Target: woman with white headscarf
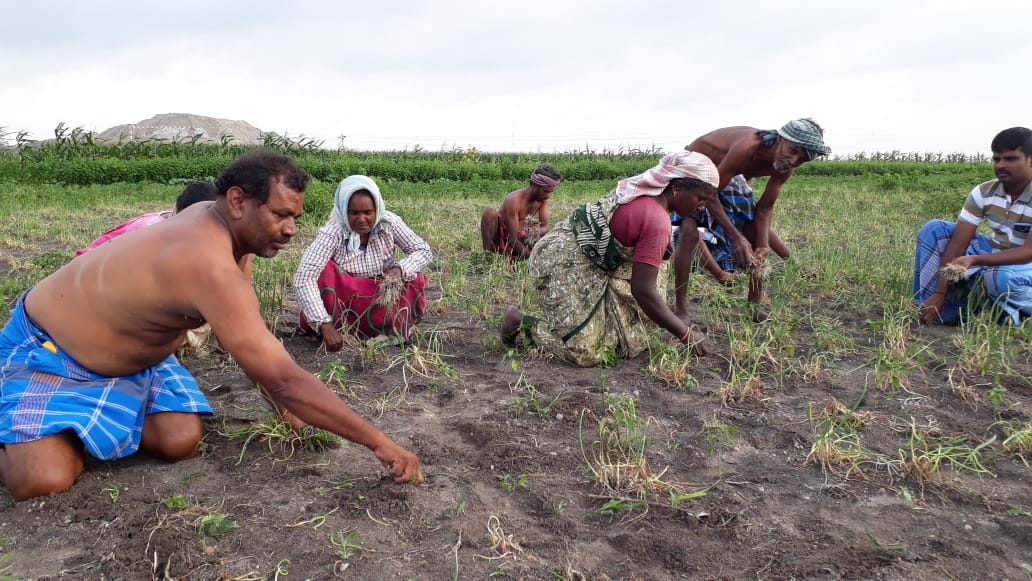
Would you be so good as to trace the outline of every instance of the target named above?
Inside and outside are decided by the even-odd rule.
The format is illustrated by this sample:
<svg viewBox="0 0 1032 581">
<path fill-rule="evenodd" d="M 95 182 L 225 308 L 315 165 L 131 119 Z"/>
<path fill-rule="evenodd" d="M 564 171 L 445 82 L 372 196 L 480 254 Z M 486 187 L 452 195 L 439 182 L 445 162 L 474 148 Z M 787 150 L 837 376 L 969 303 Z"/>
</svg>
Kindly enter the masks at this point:
<svg viewBox="0 0 1032 581">
<path fill-rule="evenodd" d="M 705 353 L 703 338 L 672 312 L 665 300 L 659 269 L 671 244 L 670 211 L 691 216 L 715 197 L 719 173 L 710 159 L 699 153 L 684 151 L 664 156 L 657 166 L 639 175 L 619 181 L 617 187 L 599 201 L 581 205 L 535 245 L 528 262 L 530 278 L 537 295 L 537 306 L 543 313 L 541 317 L 526 317 L 514 307 L 506 313 L 501 333 L 506 340 L 514 340 L 520 329 L 527 331 L 532 344 L 583 368 L 598 365 L 608 351 L 622 358 L 633 357 L 645 350 L 651 322 L 657 324 L 699 354 Z"/>
<path fill-rule="evenodd" d="M 313 333 L 322 339 L 329 351 L 338 351 L 343 345 L 342 329 L 364 339 L 384 339 L 399 342 L 408 341 L 413 326 L 422 319 L 426 302 L 424 291 L 427 280 L 421 270 L 433 259 L 430 246 L 410 229 L 399 216 L 386 210 L 380 190 L 370 177 L 356 174 L 343 180 L 336 190 L 331 218 L 303 254 L 294 282 L 301 309 L 300 326 L 302 332 Z M 402 260 L 395 261 L 395 248 L 400 248 L 406 255 Z"/>
</svg>

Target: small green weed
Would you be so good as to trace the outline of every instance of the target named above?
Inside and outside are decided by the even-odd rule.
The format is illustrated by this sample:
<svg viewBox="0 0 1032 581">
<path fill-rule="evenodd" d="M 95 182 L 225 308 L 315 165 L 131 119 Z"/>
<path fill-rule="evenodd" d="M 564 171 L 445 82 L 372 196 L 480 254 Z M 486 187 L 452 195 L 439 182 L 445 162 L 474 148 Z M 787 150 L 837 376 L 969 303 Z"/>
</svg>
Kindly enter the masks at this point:
<svg viewBox="0 0 1032 581">
<path fill-rule="evenodd" d="M 595 515 L 611 517 L 621 511 L 628 511 L 643 508 L 647 508 L 648 503 L 644 501 L 630 501 L 619 499 L 610 499 L 597 509 L 590 513 Z"/>
<path fill-rule="evenodd" d="M 186 508 L 187 504 L 185 499 L 183 495 L 175 495 L 164 500 L 163 502 L 167 508 L 178 509 Z"/>
<path fill-rule="evenodd" d="M 121 486 L 117 483 L 112 483 L 103 488 L 104 492 L 108 493 L 113 503 L 118 502 L 122 491 Z"/>
<path fill-rule="evenodd" d="M 620 363 L 621 359 L 617 353 L 614 346 L 599 344 L 597 348 L 599 360 L 599 366 L 603 368 L 611 368 Z"/>
<path fill-rule="evenodd" d="M 198 531 L 203 535 L 217 538 L 229 532 L 239 530 L 240 526 L 235 522 L 223 515 L 215 513 L 216 514 L 209 514 L 199 517 L 195 522 Z"/>
<path fill-rule="evenodd" d="M 438 515 L 437 520 L 451 520 L 459 517 L 465 514 L 466 506 L 466 500 L 464 497 L 460 497 L 455 506 L 446 509 Z"/>
<path fill-rule="evenodd" d="M 330 544 L 337 549 L 335 553 L 338 558 L 346 560 L 360 552 L 368 552 L 372 551 L 356 542 L 358 534 L 357 529 L 347 532 L 341 530 L 330 534 Z"/>
<path fill-rule="evenodd" d="M 740 429 L 734 426 L 722 423 L 718 418 L 715 417 L 703 423 L 704 438 L 707 442 L 707 456 L 711 456 L 723 449 L 731 448 L 737 445 Z"/>
<path fill-rule="evenodd" d="M 501 482 L 501 488 L 507 492 L 511 493 L 521 488 L 528 488 L 528 482 L 526 474 L 521 474 L 517 477 L 509 474 L 496 475 Z"/>
<path fill-rule="evenodd" d="M 997 411 L 1007 406 L 1009 403 L 1006 389 L 1000 386 L 996 386 L 986 390 L 984 393 L 985 398 L 991 405 Z"/>
</svg>

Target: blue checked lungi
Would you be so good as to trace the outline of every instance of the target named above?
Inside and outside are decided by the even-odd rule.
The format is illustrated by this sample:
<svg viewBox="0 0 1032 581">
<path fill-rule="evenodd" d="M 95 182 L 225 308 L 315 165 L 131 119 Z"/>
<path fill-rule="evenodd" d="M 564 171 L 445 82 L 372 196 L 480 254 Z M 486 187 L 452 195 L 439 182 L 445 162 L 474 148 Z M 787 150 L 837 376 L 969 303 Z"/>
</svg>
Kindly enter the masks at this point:
<svg viewBox="0 0 1032 581">
<path fill-rule="evenodd" d="M 965 312 L 974 312 L 980 306 L 973 301 L 969 306 L 969 298 L 975 295 L 983 295 L 987 304 L 998 308 L 1015 324 L 1020 324 L 1022 317 L 1032 316 L 1032 265 L 975 266 L 968 269 L 967 282 L 950 286 L 947 290 L 946 300 L 940 315 L 942 323 L 955 324 Z M 955 228 L 955 223 L 942 220 L 931 220 L 922 227 L 917 236 L 914 273 L 913 294 L 915 300 L 920 305 L 931 296 L 937 285 L 942 256 Z M 965 251 L 965 255 L 984 254 L 995 252 L 989 237 L 984 234 L 977 233 Z"/>
<path fill-rule="evenodd" d="M 736 175 L 718 195 L 722 205 L 729 219 L 740 232 L 744 230 L 746 223 L 754 221 L 756 202 L 753 196 L 753 191 L 746 181 L 743 175 Z M 702 233 L 702 238 L 706 242 L 713 257 L 723 270 L 731 272 L 735 270 L 732 246 L 722 227 L 712 219 L 709 210 L 705 209 L 693 217 L 697 224 L 707 229 Z"/>
<path fill-rule="evenodd" d="M 107 460 L 119 458 L 132 454 L 139 448 L 145 415 L 161 412 L 182 412 L 212 415 L 211 408 L 192 376 L 172 355 L 157 365 L 125 377 L 106 377 L 87 370 L 56 346 L 56 354 L 44 347 L 44 342 L 53 340 L 24 313 L 24 293 L 11 312 L 11 317 L 0 333 L 0 444 L 12 444 L 32 441 L 70 429 L 77 435 L 92 456 Z"/>
</svg>

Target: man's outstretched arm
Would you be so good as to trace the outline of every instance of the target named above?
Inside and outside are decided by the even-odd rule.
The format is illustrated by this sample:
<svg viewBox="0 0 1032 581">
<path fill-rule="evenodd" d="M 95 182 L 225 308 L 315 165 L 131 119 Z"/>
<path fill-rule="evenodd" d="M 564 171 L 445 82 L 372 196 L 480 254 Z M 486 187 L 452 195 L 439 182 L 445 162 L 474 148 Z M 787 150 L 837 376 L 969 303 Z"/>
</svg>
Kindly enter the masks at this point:
<svg viewBox="0 0 1032 581">
<path fill-rule="evenodd" d="M 353 411 L 335 394 L 311 373 L 300 368 L 278 340 L 267 330 L 261 317 L 257 298 L 247 280 L 239 272 L 215 271 L 201 284 L 194 285 L 198 290 L 194 299 L 202 315 L 207 319 L 218 336 L 222 347 L 234 357 L 247 375 L 262 385 L 274 401 L 308 424 L 324 429 L 370 449 L 396 481 L 418 484 L 423 480 L 418 458 L 398 445 L 372 424 Z"/>
</svg>

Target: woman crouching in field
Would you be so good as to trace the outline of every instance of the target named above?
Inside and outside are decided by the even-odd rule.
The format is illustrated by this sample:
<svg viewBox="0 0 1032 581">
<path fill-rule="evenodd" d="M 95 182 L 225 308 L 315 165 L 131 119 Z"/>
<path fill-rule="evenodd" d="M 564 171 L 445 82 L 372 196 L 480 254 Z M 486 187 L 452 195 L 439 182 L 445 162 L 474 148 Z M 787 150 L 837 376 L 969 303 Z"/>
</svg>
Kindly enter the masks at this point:
<svg viewBox="0 0 1032 581">
<path fill-rule="evenodd" d="M 664 156 L 657 166 L 640 175 L 623 180 L 603 199 L 582 205 L 536 244 L 527 262 L 532 285 L 536 290 L 538 306 L 543 313 L 542 318 L 526 317 L 514 307 L 507 312 L 502 328 L 503 339 L 512 342 L 521 328 L 528 332 L 531 342 L 547 351 L 581 367 L 597 366 L 608 352 L 623 358 L 638 356 L 646 347 L 650 321 L 664 328 L 699 355 L 705 354 L 704 338 L 673 313 L 665 301 L 665 276 L 661 283 L 658 272 L 671 244 L 670 211 L 692 216 L 717 195 L 718 170 L 709 158 L 699 153 L 684 151 Z"/>
<path fill-rule="evenodd" d="M 422 319 L 426 301 L 424 291 L 427 279 L 420 271 L 432 260 L 432 251 L 429 245 L 409 228 L 399 216 L 386 210 L 379 188 L 370 177 L 355 175 L 342 180 L 335 193 L 334 208 L 329 222 L 319 230 L 317 237 L 304 252 L 294 282 L 300 305 L 300 327 L 303 332 L 317 334 L 329 351 L 338 351 L 344 343 L 339 329 L 345 329 L 363 339 L 376 339 L 399 343 L 407 341 L 414 325 Z M 395 248 L 400 248 L 407 256 L 395 263 Z"/>
</svg>

